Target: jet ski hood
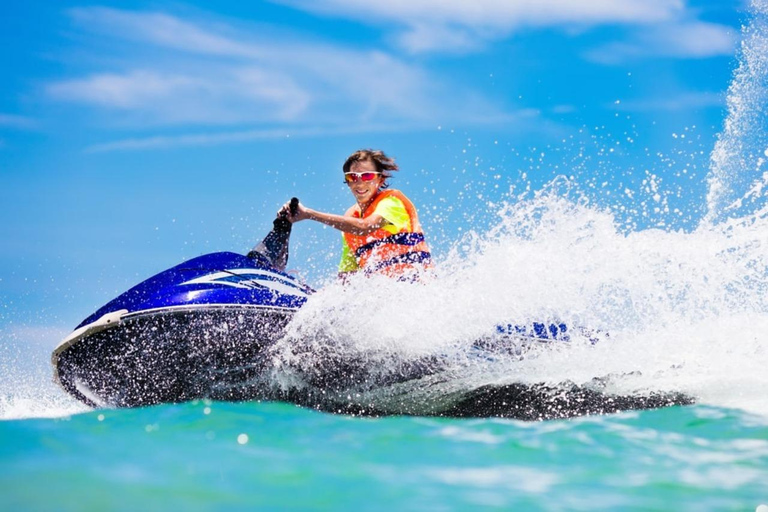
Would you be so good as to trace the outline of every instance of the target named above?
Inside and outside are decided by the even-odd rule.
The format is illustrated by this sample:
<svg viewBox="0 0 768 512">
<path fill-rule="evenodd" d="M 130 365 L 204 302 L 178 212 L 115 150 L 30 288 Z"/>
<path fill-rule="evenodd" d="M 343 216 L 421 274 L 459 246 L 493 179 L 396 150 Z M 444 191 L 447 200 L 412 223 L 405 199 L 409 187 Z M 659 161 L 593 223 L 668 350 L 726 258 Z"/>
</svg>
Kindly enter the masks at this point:
<svg viewBox="0 0 768 512">
<path fill-rule="evenodd" d="M 219 252 L 196 257 L 160 273 L 142 282 L 111 301 L 81 322 L 76 329 L 89 325 L 107 314 L 125 310 L 125 314 L 163 310 L 188 309 L 199 307 L 241 307 L 254 306 L 296 310 L 304 304 L 312 290 L 296 281 L 293 277 L 272 267 L 265 258 L 249 257 L 230 252 Z"/>
</svg>

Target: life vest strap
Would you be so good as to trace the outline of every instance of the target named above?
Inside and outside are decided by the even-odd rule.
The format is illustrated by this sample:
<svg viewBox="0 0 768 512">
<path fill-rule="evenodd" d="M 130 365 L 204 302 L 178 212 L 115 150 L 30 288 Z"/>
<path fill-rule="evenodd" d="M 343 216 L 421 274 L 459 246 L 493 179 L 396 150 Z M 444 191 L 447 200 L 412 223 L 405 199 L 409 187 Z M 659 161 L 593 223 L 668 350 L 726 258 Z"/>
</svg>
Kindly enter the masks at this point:
<svg viewBox="0 0 768 512">
<path fill-rule="evenodd" d="M 401 254 L 387 260 L 376 263 L 374 267 L 366 271 L 370 272 L 374 272 L 393 265 L 402 264 L 418 264 L 429 265 L 431 262 L 431 253 L 426 251 L 416 251 L 418 252 L 413 252 Z"/>
<path fill-rule="evenodd" d="M 358 258 L 362 257 L 365 253 L 385 244 L 393 244 L 409 246 L 414 246 L 424 242 L 425 241 L 423 233 L 407 232 L 399 233 L 380 239 L 375 240 L 359 247 L 355 252 L 355 256 Z M 418 254 L 416 253 L 407 253 L 410 254 Z"/>
</svg>

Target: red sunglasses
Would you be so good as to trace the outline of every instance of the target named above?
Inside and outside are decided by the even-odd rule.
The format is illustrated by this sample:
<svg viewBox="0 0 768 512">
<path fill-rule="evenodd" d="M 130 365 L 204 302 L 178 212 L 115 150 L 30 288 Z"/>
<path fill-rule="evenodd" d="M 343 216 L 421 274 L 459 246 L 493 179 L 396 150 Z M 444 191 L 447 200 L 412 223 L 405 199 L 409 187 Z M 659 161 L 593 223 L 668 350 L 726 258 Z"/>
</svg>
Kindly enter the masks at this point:
<svg viewBox="0 0 768 512">
<path fill-rule="evenodd" d="M 380 172 L 360 172 L 362 173 L 354 172 L 344 172 L 345 182 L 348 184 L 356 182 L 361 180 L 364 181 L 371 181 L 381 174 Z"/>
</svg>

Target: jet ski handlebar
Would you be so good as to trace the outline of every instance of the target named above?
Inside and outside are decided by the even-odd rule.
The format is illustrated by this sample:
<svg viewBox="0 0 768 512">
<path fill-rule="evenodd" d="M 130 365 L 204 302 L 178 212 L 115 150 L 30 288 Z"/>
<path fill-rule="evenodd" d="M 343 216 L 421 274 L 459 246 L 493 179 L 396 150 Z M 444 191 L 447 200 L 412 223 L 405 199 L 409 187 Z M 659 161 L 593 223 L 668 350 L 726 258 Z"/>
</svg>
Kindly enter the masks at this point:
<svg viewBox="0 0 768 512">
<path fill-rule="evenodd" d="M 273 222 L 273 228 L 262 241 L 247 254 L 249 258 L 257 259 L 261 256 L 265 257 L 271 266 L 280 271 L 284 271 L 286 265 L 288 260 L 289 244 L 289 240 L 292 224 L 289 217 L 293 216 L 297 213 L 299 204 L 299 199 L 294 197 L 290 200 L 288 211 L 281 210 L 277 215 Z"/>
<path fill-rule="evenodd" d="M 295 197 L 292 197 L 289 203 L 289 207 L 288 211 L 282 210 L 279 212 L 275 221 L 282 220 L 288 220 L 289 217 L 295 216 L 298 210 L 299 203 L 299 199 Z"/>
</svg>

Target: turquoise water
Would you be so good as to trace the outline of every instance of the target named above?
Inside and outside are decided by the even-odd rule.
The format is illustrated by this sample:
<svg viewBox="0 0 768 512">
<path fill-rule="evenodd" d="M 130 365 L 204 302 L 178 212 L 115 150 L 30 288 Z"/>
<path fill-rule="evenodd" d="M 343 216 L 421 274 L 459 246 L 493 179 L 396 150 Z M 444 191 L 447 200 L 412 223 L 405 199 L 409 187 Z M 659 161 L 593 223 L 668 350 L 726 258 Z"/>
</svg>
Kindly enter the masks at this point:
<svg viewBox="0 0 768 512">
<path fill-rule="evenodd" d="M 768 420 L 734 410 L 693 406 L 558 421 L 530 423 L 496 419 L 465 420 L 411 417 L 362 418 L 321 413 L 286 404 L 198 402 L 130 410 L 99 410 L 57 419 L 26 419 L 0 422 L 0 452 L 3 501 L 6 510 L 200 510 L 297 508 L 347 510 L 471 510 L 475 508 L 533 510 L 752 510 L 768 500 Z"/>
<path fill-rule="evenodd" d="M 689 232 L 655 229 L 625 233 L 611 211 L 593 205 L 575 190 L 578 179 L 556 178 L 543 189 L 520 195 L 494 195 L 499 221 L 485 233 L 469 233 L 435 267 L 436 280 L 405 291 L 388 281 L 325 287 L 298 313 L 275 348 L 272 370 L 265 384 L 284 390 L 307 388 L 307 380 L 325 361 L 364 359 L 386 377 L 404 362 L 437 354 L 453 362 L 443 375 L 401 386 L 337 392 L 342 400 L 356 400 L 390 413 L 431 414 L 464 393 L 489 386 L 605 382 L 607 394 L 635 396 L 678 391 L 695 400 L 697 405 L 537 422 L 408 416 L 365 418 L 324 413 L 280 403 L 188 403 L 127 410 L 85 410 L 51 385 L 50 351 L 72 328 L 22 329 L 0 335 L 0 481 L 3 510 L 269 510 L 286 508 L 336 510 L 713 510 L 768 511 L 768 199 L 761 178 L 743 171 L 763 168 L 768 140 L 760 112 L 768 94 L 764 79 L 768 49 L 768 2 L 754 1 L 755 19 L 745 29 L 740 65 L 730 90 L 727 126 L 713 151 L 705 220 Z M 468 348 L 504 321 L 556 319 L 602 332 L 596 345 L 586 339 L 517 356 L 469 359 Z M 651 174 L 634 194 L 649 193 L 648 208 L 663 209 L 665 193 Z M 633 183 L 636 177 L 616 169 L 615 180 Z"/>
</svg>

